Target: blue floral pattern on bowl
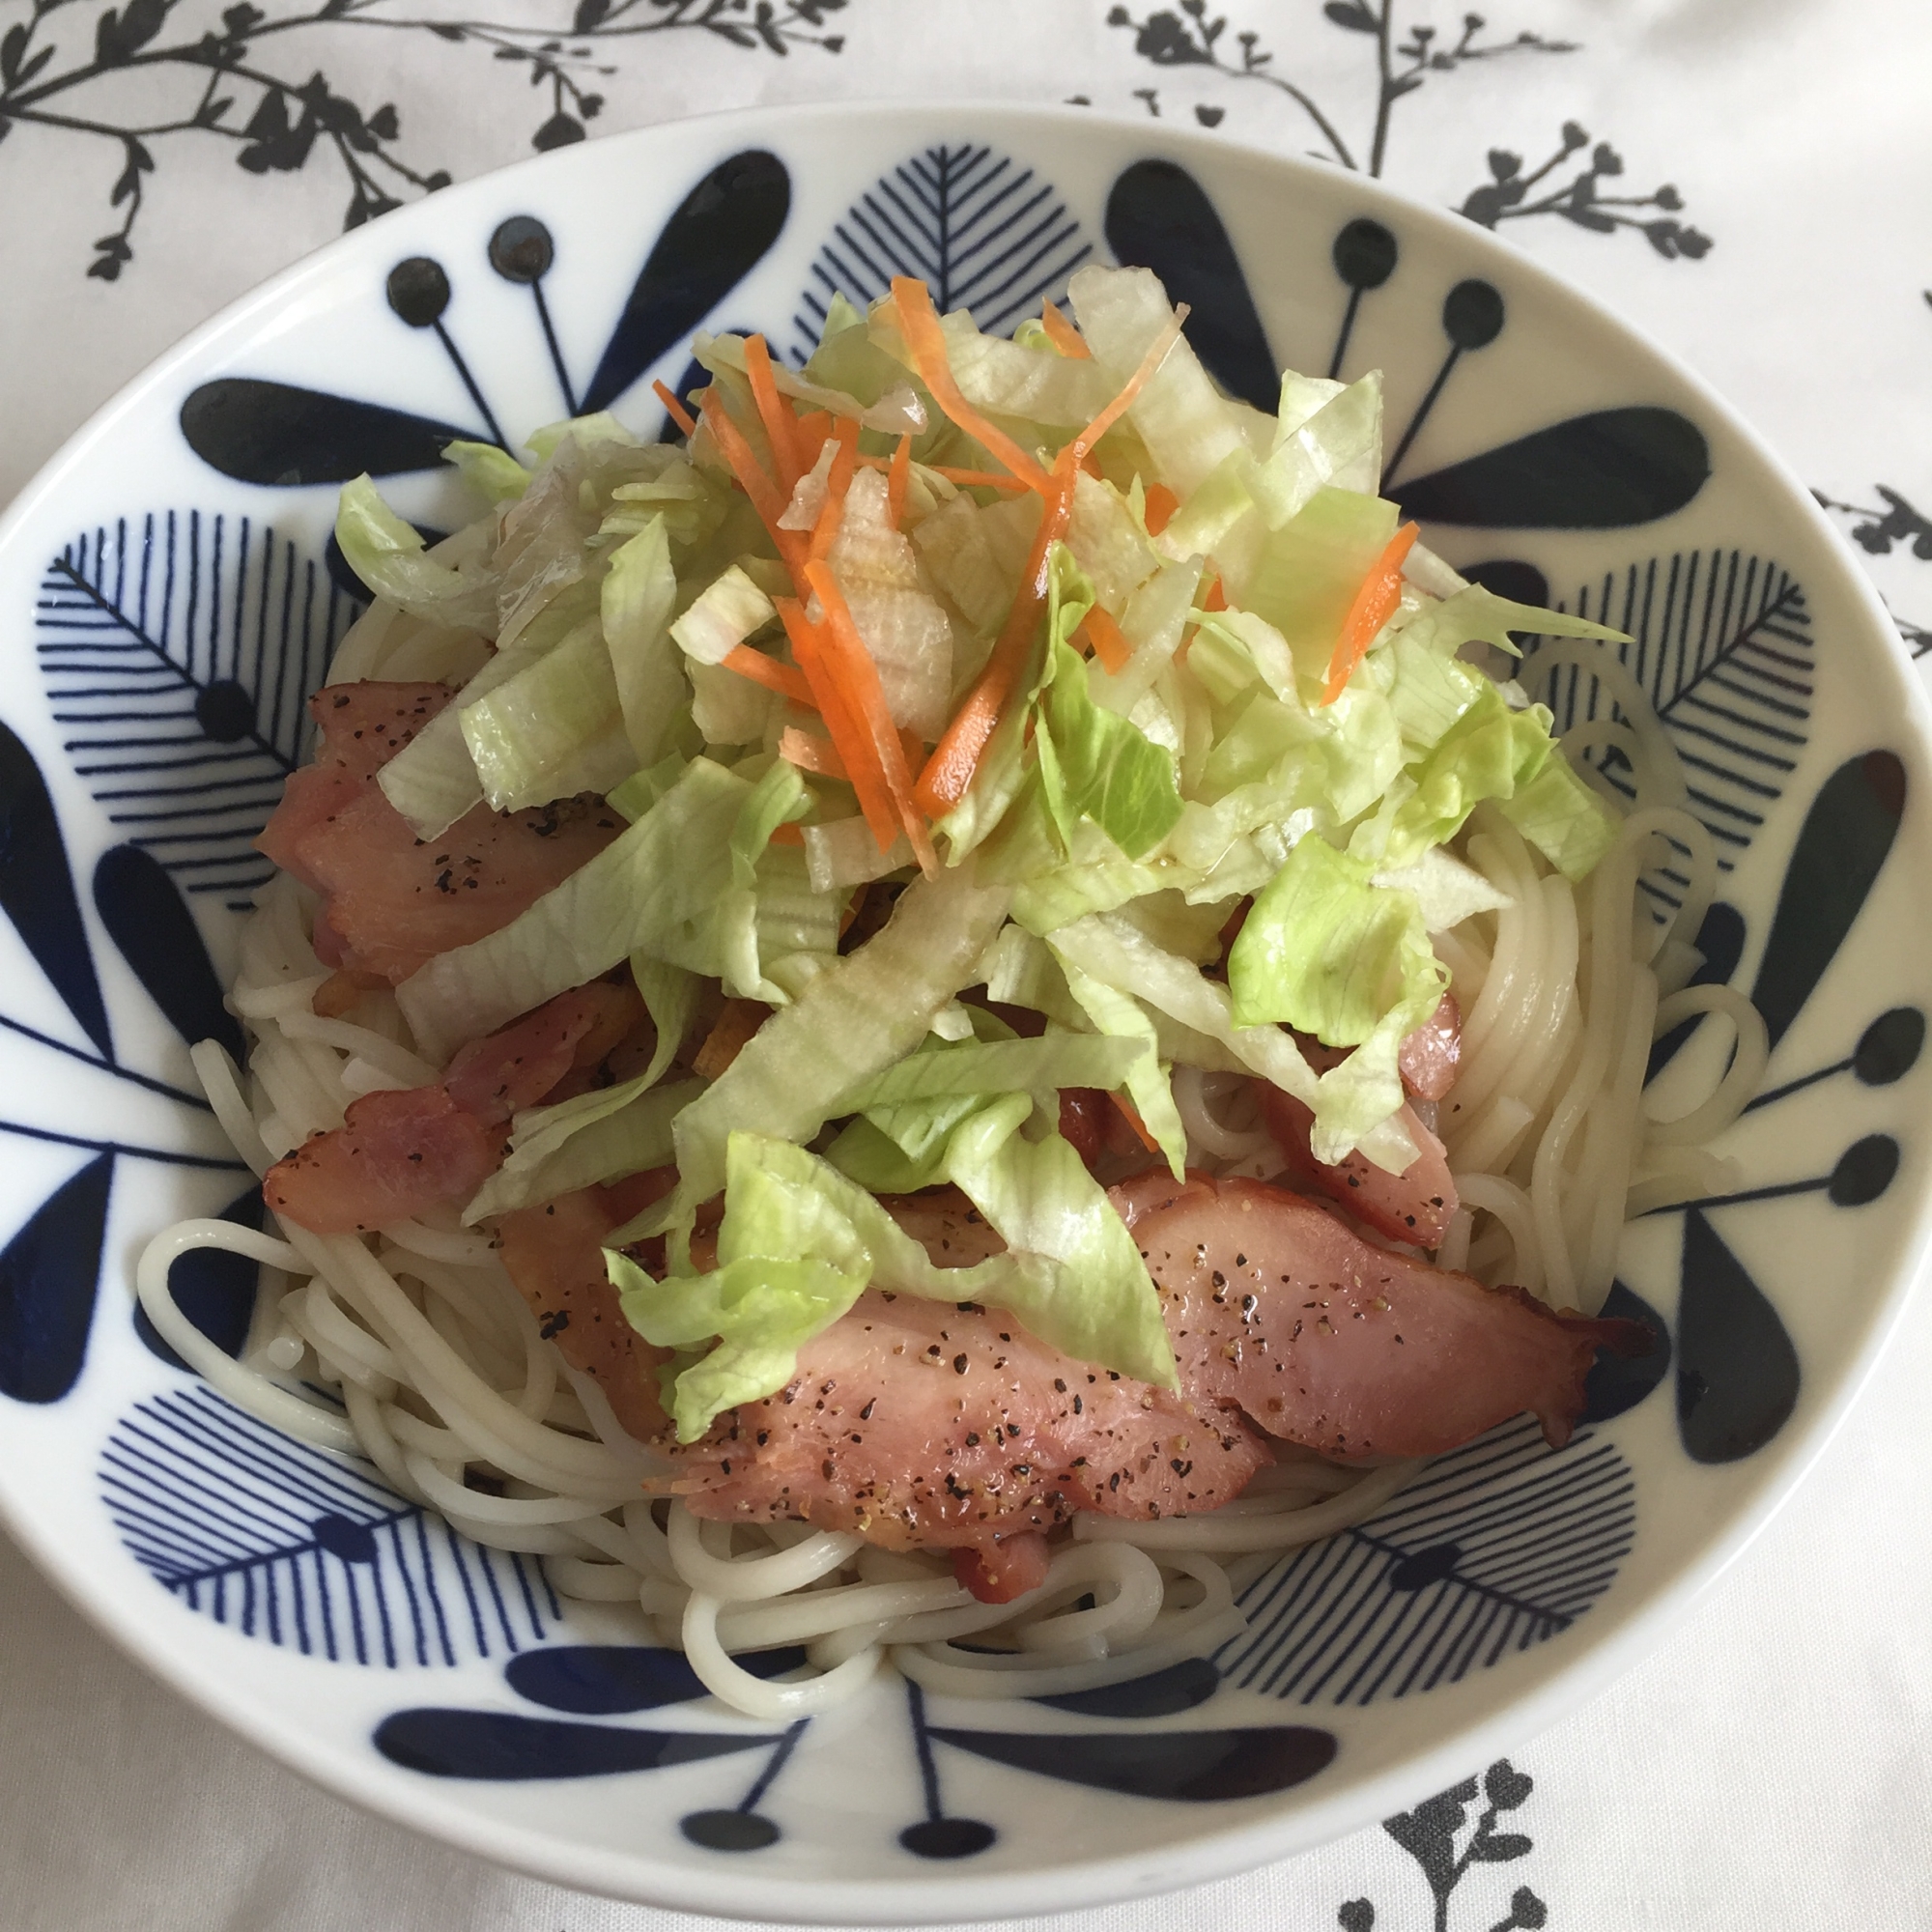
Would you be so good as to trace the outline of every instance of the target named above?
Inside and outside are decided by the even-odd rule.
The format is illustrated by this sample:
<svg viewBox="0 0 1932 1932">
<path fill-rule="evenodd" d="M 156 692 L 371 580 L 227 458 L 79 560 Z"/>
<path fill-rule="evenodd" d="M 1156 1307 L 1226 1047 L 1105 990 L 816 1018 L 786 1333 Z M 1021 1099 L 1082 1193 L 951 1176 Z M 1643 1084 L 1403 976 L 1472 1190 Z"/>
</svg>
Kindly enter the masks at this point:
<svg viewBox="0 0 1932 1932">
<path fill-rule="evenodd" d="M 714 1861 L 805 1847 L 854 1745 L 836 1718 L 772 1731 L 719 1714 L 681 1659 L 615 1633 L 552 1594 L 535 1560 L 481 1550 L 349 1462 L 281 1437 L 209 1392 L 133 1313 L 119 1279 L 130 1239 L 188 1205 L 259 1226 L 262 1206 L 187 1080 L 179 1042 L 240 1036 L 221 1004 L 222 961 L 266 869 L 251 841 L 306 747 L 303 702 L 364 597 L 327 533 L 334 485 L 369 469 L 427 529 L 454 512 L 437 453 L 454 436 L 507 443 L 559 414 L 611 407 L 645 434 L 673 434 L 648 389 L 654 374 L 685 388 L 694 328 L 760 326 L 802 358 L 835 291 L 864 300 L 903 271 L 1008 327 L 1094 258 L 1150 266 L 1191 310 L 1190 338 L 1228 391 L 1271 409 L 1281 359 L 1342 376 L 1388 368 L 1392 437 L 1384 487 L 1479 582 L 1622 626 L 1620 655 L 1674 737 L 1724 867 L 1698 978 L 1736 984 L 1802 1053 L 1753 1102 L 1753 1122 L 1809 1109 L 1804 1130 L 1746 1138 L 1740 1187 L 1657 1213 L 1634 1233 L 1610 1309 L 1651 1327 L 1649 1357 L 1597 1366 L 1584 1427 L 1557 1452 L 1524 1420 L 1443 1458 L 1370 1523 L 1283 1559 L 1245 1593 L 1251 1628 L 1216 1653 L 1099 1693 L 971 1708 L 900 1686 L 867 1707 L 866 1761 L 884 1761 L 859 1809 L 907 1819 L 863 1855 L 859 1883 L 1012 1851 L 1036 1867 L 1060 1856 L 1036 1818 L 1042 1779 L 1147 1806 L 1147 1820 L 1226 1813 L 1250 1830 L 1279 1797 L 1395 1767 L 1438 1724 L 1468 1727 L 1496 1680 L 1577 1642 L 1643 1567 L 1629 1617 L 1671 1568 L 1647 1555 L 1677 1471 L 1747 1464 L 1781 1438 L 1819 1374 L 1801 1281 L 1751 1230 L 1751 1211 L 1801 1199 L 1814 1254 L 1925 1159 L 1882 1095 L 1918 1066 L 1925 991 L 1917 971 L 1872 972 L 1869 913 L 1912 812 L 1910 734 L 1845 687 L 1843 585 L 1818 599 L 1819 546 L 1781 549 L 1726 496 L 1755 503 L 1734 433 L 1666 380 L 1571 404 L 1546 368 L 1550 293 L 1501 250 L 1351 184 L 1296 179 L 1312 209 L 1262 259 L 1258 217 L 1237 172 L 1187 146 L 1112 131 L 1080 154 L 1052 120 L 976 115 L 929 142 L 885 115 L 868 124 L 863 168 L 797 116 L 782 136 L 734 141 L 721 125 L 685 152 L 644 135 L 665 212 L 627 242 L 607 211 L 590 249 L 562 177 L 539 168 L 448 197 L 448 218 L 338 255 L 331 325 L 359 354 L 232 328 L 146 405 L 175 440 L 166 495 L 31 526 L 35 595 L 16 603 L 39 670 L 0 704 L 0 907 L 50 1000 L 0 996 L 14 1079 L 0 1132 L 73 1162 L 14 1216 L 0 1261 L 0 1420 L 86 1411 L 92 1503 L 143 1586 L 248 1650 L 418 1686 L 354 1698 L 370 1763 L 438 1790 L 674 1778 L 679 1857 Z M 244 1346 L 253 1270 L 211 1252 L 178 1264 L 175 1294 L 197 1327 L 233 1354 Z M 1520 350 L 1541 355 L 1530 407 L 1489 435 L 1495 375 Z M 1607 712 L 1606 689 L 1565 671 L 1545 691 L 1561 729 Z M 1859 1012 L 1820 1030 L 1816 996 L 1855 941 Z M 45 1098 L 66 1080 L 92 1097 L 89 1130 Z M 1081 1828 L 1099 1855 L 1125 1856 L 1129 1827 Z M 1378 1734 L 1378 1724 L 1435 1703 L 1447 1717 Z M 699 1882 L 611 1878 L 689 1900 Z M 1644 884 L 1668 904 L 1685 882 L 1663 865 Z M 1653 1077 L 1683 1048 L 1681 1033 L 1658 1041 Z"/>
</svg>

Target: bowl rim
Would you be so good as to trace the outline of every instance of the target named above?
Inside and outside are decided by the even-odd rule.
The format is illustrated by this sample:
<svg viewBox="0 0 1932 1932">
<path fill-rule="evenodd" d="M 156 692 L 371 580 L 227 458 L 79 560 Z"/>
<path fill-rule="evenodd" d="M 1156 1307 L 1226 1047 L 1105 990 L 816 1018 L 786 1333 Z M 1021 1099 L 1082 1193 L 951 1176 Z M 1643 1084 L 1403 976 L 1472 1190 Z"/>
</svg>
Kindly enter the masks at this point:
<svg viewBox="0 0 1932 1932">
<path fill-rule="evenodd" d="M 1932 1184 L 1912 1207 L 1889 1280 L 1836 1387 L 1784 1451 L 1782 1464 L 1681 1570 L 1561 1668 L 1448 1737 L 1326 1800 L 1294 1799 L 1285 1809 L 1135 1856 L 1103 1856 L 1049 1868 L 971 1875 L 927 1867 L 901 1879 L 834 1880 L 764 1875 L 724 1863 L 704 1869 L 580 1845 L 468 1808 L 438 1786 L 399 1775 L 372 1793 L 361 1754 L 298 1730 L 176 1648 L 135 1605 L 100 1592 L 63 1546 L 22 1517 L 0 1483 L 0 1521 L 74 1608 L 147 1672 L 281 1763 L 368 1814 L 561 1887 L 675 1910 L 788 1923 L 930 1924 L 1082 1910 L 1223 1879 L 1329 1843 L 1449 1784 L 1594 1698 L 1647 1653 L 1758 1535 L 1814 1467 L 1866 1385 L 1932 1264 Z M 1806 487 L 1771 444 L 1702 375 L 1605 301 L 1459 214 L 1357 172 L 1347 179 L 1362 199 L 1502 261 L 1541 297 L 1569 302 L 1662 366 L 1802 510 L 1827 569 L 1903 686 L 1900 724 L 1924 768 L 1932 767 L 1932 704 L 1882 599 Z M 885 96 L 853 100 L 777 103 L 699 112 L 598 137 L 609 157 L 676 138 L 678 131 L 768 133 L 775 126 L 819 130 L 864 120 L 976 121 L 1075 141 L 1097 125 L 1161 153 L 1261 164 L 1293 182 L 1336 182 L 1333 165 L 1235 138 L 1095 108 L 981 97 Z M 21 539 L 43 501 L 91 460 L 127 418 L 137 417 L 202 349 L 224 334 L 282 306 L 389 230 L 373 223 L 333 238 L 225 305 L 161 353 L 71 433 L 0 514 L 0 559 Z M 563 157 L 540 154 L 484 172 L 437 194 L 437 208 L 487 198 L 506 181 L 544 179 Z"/>
</svg>

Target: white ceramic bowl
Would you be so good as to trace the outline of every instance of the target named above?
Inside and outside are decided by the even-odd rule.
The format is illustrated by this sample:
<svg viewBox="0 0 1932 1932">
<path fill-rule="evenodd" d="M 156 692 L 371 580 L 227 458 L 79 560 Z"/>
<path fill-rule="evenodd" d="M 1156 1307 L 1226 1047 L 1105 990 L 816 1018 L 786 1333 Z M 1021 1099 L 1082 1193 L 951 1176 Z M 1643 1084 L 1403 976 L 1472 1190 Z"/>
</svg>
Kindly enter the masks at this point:
<svg viewBox="0 0 1932 1932">
<path fill-rule="evenodd" d="M 441 194 L 343 238 L 202 328 L 94 418 L 20 498 L 0 528 L 0 1503 L 14 1531 L 88 1614 L 165 1680 L 290 1764 L 384 1815 L 559 1882 L 671 1905 L 780 1918 L 917 1921 L 1082 1905 L 1207 1878 L 1318 1843 L 1449 1782 L 1562 1712 L 1634 1658 L 1763 1521 L 1840 1417 L 1899 1310 L 1924 1232 L 1928 1146 L 1921 1018 L 1932 998 L 1923 702 L 1878 605 L 1802 490 L 1710 392 L 1639 338 L 1479 229 L 1347 174 L 1084 113 L 936 105 L 793 110 L 702 119 L 570 149 Z M 260 1212 L 195 1092 L 185 1042 L 228 1025 L 218 1000 L 239 915 L 266 871 L 247 844 L 304 749 L 301 702 L 356 605 L 326 557 L 336 482 L 368 468 L 419 522 L 447 528 L 465 512 L 434 451 L 448 435 L 508 435 L 603 405 L 655 434 L 654 375 L 680 385 L 695 327 L 756 327 L 800 354 L 833 287 L 863 298 L 910 270 L 992 328 L 1010 327 L 1082 261 L 1112 256 L 1156 267 L 1223 384 L 1268 405 L 1277 369 L 1386 371 L 1394 494 L 1452 561 L 1623 625 L 1725 857 L 1719 906 L 1704 930 L 1715 972 L 1753 995 L 1776 1041 L 1764 1100 L 1725 1139 L 1746 1179 L 1727 1197 L 1630 1227 L 1617 1305 L 1654 1324 L 1659 1351 L 1600 1380 L 1587 1425 L 1555 1453 L 1523 1422 L 1445 1459 L 1374 1522 L 1289 1560 L 1248 1594 L 1252 1630 L 1208 1662 L 1058 1705 L 924 1704 L 897 1682 L 783 1737 L 721 1711 L 617 1616 L 559 1607 L 534 1563 L 478 1551 L 352 1466 L 274 1437 L 160 1355 L 133 1318 L 131 1260 L 152 1231 L 186 1211 Z M 176 1289 L 209 1332 L 235 1345 L 248 1282 L 207 1257 Z M 1563 723 L 1602 696 L 1563 688 Z"/>
</svg>

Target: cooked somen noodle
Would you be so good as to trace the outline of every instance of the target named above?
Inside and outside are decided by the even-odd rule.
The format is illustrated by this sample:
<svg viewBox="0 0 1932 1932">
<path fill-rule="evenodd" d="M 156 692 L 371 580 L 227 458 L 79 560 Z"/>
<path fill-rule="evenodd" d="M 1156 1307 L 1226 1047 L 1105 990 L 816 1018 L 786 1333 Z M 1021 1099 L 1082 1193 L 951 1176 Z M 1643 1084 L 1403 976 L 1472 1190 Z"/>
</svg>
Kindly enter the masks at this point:
<svg viewBox="0 0 1932 1932">
<path fill-rule="evenodd" d="M 1285 1552 L 1363 1521 L 1409 1481 L 1418 1462 L 1269 1442 L 1236 1496 L 1204 1512 L 1079 1510 L 1006 1602 L 985 1601 L 952 1551 L 800 1520 L 705 1517 L 702 1438 L 786 1385 L 800 1349 L 852 1308 L 875 1265 L 838 1246 L 779 1251 L 749 1202 L 776 1175 L 815 1211 L 950 1183 L 994 1232 L 990 1300 L 1076 1365 L 1160 1384 L 1159 1300 L 1100 1186 L 1016 1084 L 1114 1093 L 1083 1153 L 1110 1180 L 1167 1158 L 1200 1174 L 1347 1189 L 1439 1137 L 1453 1183 L 1433 1260 L 1585 1318 L 1603 1307 L 1627 1217 L 1726 1183 L 1709 1142 L 1739 1114 L 1764 1069 L 1764 1025 L 1729 988 L 1691 984 L 1717 865 L 1669 740 L 1604 632 L 1467 587 L 1378 504 L 1379 389 L 1286 378 L 1278 421 L 1216 396 L 1150 276 L 1094 270 L 1075 279 L 1079 319 L 994 343 L 905 284 L 868 319 L 841 307 L 805 379 L 774 366 L 757 338 L 701 344 L 713 374 L 690 454 L 638 442 L 605 417 L 544 434 L 533 476 L 497 450 L 453 452 L 500 508 L 431 554 L 360 485 L 345 493 L 344 546 L 381 596 L 342 644 L 329 684 L 430 692 L 384 758 L 327 746 L 310 827 L 383 821 L 408 857 L 528 813 L 525 884 L 454 856 L 428 887 L 436 933 L 369 939 L 369 878 L 278 873 L 243 927 L 230 1002 L 251 1042 L 245 1070 L 205 1041 L 193 1061 L 220 1122 L 258 1176 L 296 1172 L 367 1095 L 400 1094 L 479 1160 L 461 1191 L 350 1232 L 319 1232 L 284 1206 L 277 1236 L 199 1219 L 158 1235 L 139 1263 L 138 1295 L 161 1335 L 222 1394 L 279 1429 L 373 1463 L 386 1484 L 485 1546 L 533 1554 L 565 1596 L 627 1605 L 736 1710 L 784 1719 L 846 1698 L 888 1662 L 933 1691 L 975 1696 L 1075 1692 L 1211 1652 L 1244 1627 L 1237 1598 Z M 675 1160 L 654 1206 L 609 1233 L 625 1313 L 656 1344 L 681 1445 L 628 1434 L 607 1377 L 572 1365 L 503 1261 L 503 1217 Z M 922 866 L 980 921 L 909 1023 L 884 999 L 819 1056 L 778 1058 L 786 1012 L 816 1012 L 891 940 L 838 929 Z M 579 1081 L 464 1114 L 453 1052 L 628 964 L 639 1019 Z M 255 1321 L 239 1361 L 202 1337 L 170 1297 L 170 1263 L 194 1247 L 228 1248 L 262 1266 Z M 678 867 L 703 872 L 702 820 L 718 848 L 705 904 L 666 903 L 601 953 L 582 926 L 621 924 L 644 876 L 592 907 L 592 888 L 659 825 Z M 1436 1099 L 1404 1098 L 1396 1050 L 1460 1009 L 1460 1064 Z M 1654 1040 L 1706 1015 L 1728 1023 L 1678 1068 L 1683 1112 L 1652 1119 L 1642 1094 Z M 1338 907 L 1338 958 L 1301 957 L 1287 879 Z M 1601 712 L 1551 750 L 1535 693 L 1594 688 Z M 1460 647 L 1544 633 L 1517 686 L 1494 684 Z M 746 1282 L 776 1298 L 779 1341 L 731 1328 Z M 767 1680 L 733 1659 L 793 1644 L 810 1667 Z M 1016 1208 L 1026 1161 L 1068 1239 Z M 1304 1109 L 1298 1154 L 1283 1139 L 1283 1092 Z"/>
</svg>

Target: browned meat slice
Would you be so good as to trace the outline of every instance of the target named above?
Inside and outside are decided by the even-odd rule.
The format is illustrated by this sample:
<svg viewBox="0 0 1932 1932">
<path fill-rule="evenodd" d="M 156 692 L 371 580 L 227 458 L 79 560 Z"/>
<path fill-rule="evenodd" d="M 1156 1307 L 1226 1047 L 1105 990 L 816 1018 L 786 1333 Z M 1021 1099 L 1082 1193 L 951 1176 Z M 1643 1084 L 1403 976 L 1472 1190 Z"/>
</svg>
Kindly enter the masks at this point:
<svg viewBox="0 0 1932 1932">
<path fill-rule="evenodd" d="M 372 782 L 325 826 L 301 839 L 296 856 L 327 900 L 315 933 L 317 950 L 327 963 L 379 972 L 396 984 L 436 954 L 470 943 L 508 923 L 618 837 L 624 822 L 591 794 L 512 813 L 497 813 L 480 805 L 434 840 L 422 841 Z"/>
<path fill-rule="evenodd" d="M 1369 1227 L 1394 1239 L 1431 1249 L 1439 1244 L 1460 1200 L 1442 1143 L 1405 1103 L 1398 1117 L 1419 1150 L 1416 1159 L 1400 1175 L 1393 1175 L 1358 1152 L 1334 1165 L 1316 1160 L 1309 1143 L 1314 1115 L 1304 1103 L 1265 1081 L 1257 1081 L 1263 1120 L 1292 1172 L 1298 1179 L 1330 1195 Z"/>
<path fill-rule="evenodd" d="M 605 1269 L 604 1244 L 610 1234 L 675 1184 L 675 1170 L 662 1168 L 606 1187 L 587 1188 L 497 1217 L 502 1263 L 547 1336 L 555 1341 L 566 1361 L 600 1383 L 621 1427 L 640 1440 L 656 1440 L 668 1423 L 659 1399 L 657 1369 L 670 1351 L 653 1349 L 626 1322 Z"/>
<path fill-rule="evenodd" d="M 1155 1173 L 1113 1191 L 1160 1290 L 1183 1386 L 1198 1405 L 1236 1406 L 1273 1435 L 1339 1457 L 1423 1457 L 1443 1452 L 1523 1411 L 1534 1412 L 1552 1445 L 1566 1441 L 1584 1402 L 1584 1379 L 1600 1346 L 1630 1353 L 1647 1350 L 1649 1335 L 1637 1324 L 1553 1312 L 1518 1289 L 1488 1289 L 1470 1277 L 1370 1246 L 1321 1206 L 1280 1188 L 1246 1180 L 1173 1179 Z"/>
<path fill-rule="evenodd" d="M 550 1094 L 587 1054 L 601 1059 L 642 1005 L 632 988 L 599 982 L 564 993 L 505 1029 L 460 1051 L 442 1083 L 418 1089 L 371 1093 L 350 1104 L 342 1127 L 314 1136 L 271 1168 L 263 1184 L 270 1208 L 317 1233 L 351 1233 L 391 1225 L 441 1203 L 464 1202 L 499 1164 L 503 1153 L 503 1122 Z"/>
<path fill-rule="evenodd" d="M 367 781 L 446 706 L 456 693 L 441 683 L 399 683 L 369 680 L 323 688 L 310 698 L 308 707 L 319 733 L 314 760 L 290 776 L 279 805 L 256 843 L 273 862 L 313 887 L 317 883 L 303 865 L 299 849 L 367 789 Z"/>
<path fill-rule="evenodd" d="M 1210 1510 L 1235 1497 L 1269 1455 L 1237 1415 L 1197 1412 L 1181 1398 L 1074 1361 L 1032 1338 L 1007 1313 L 871 1291 L 847 1316 L 801 1348 L 795 1378 L 778 1395 L 732 1410 L 702 1441 L 677 1451 L 675 1488 L 695 1514 L 722 1520 L 803 1520 L 824 1528 L 854 1530 L 888 1548 L 980 1548 L 1053 1527 L 1082 1509 L 1142 1519 Z"/>
<path fill-rule="evenodd" d="M 480 805 L 433 841 L 420 840 L 380 789 L 375 774 L 456 695 L 441 684 L 388 684 L 372 681 L 324 688 L 309 702 L 323 733 L 315 763 L 291 776 L 282 802 L 256 843 L 273 862 L 325 895 L 313 940 L 323 963 L 401 981 L 435 954 L 469 943 L 506 924 L 621 834 L 622 820 L 591 795 L 500 815 Z"/>
<path fill-rule="evenodd" d="M 343 1126 L 315 1136 L 271 1167 L 263 1182 L 264 1200 L 277 1213 L 318 1234 L 360 1233 L 405 1221 L 439 1203 L 468 1199 L 502 1158 L 502 1136 L 462 1107 L 440 1085 L 416 1089 L 368 1094 L 349 1105 Z"/>
<path fill-rule="evenodd" d="M 1432 1017 L 1403 1040 L 1398 1059 L 1399 1071 L 1407 1091 L 1416 1099 L 1439 1102 L 1452 1089 L 1460 1066 L 1461 1011 L 1453 991 L 1445 994 Z"/>
</svg>

